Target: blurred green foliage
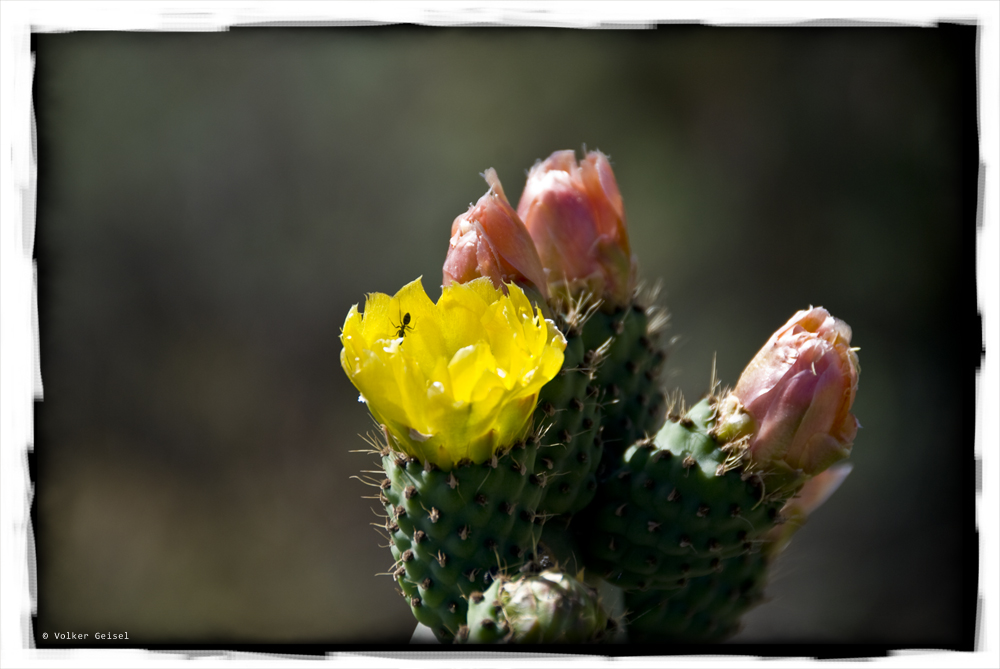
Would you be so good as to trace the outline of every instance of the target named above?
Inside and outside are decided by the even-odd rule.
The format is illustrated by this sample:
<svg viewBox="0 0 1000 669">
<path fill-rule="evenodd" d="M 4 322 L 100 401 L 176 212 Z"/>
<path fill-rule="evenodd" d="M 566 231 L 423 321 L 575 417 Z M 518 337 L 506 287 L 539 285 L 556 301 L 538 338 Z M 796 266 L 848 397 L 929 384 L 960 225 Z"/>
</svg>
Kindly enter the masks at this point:
<svg viewBox="0 0 1000 669">
<path fill-rule="evenodd" d="M 973 389 L 959 328 L 974 287 L 964 282 L 970 203 L 963 199 L 962 131 L 970 122 L 966 69 L 951 29 L 661 27 L 655 30 L 442 29 L 399 27 L 244 30 L 213 34 L 85 33 L 36 35 L 35 93 L 40 169 L 37 245 L 44 402 L 37 406 L 39 629 L 124 631 L 147 642 L 237 641 L 406 642 L 415 624 L 386 571 L 393 559 L 374 529 L 372 491 L 351 477 L 375 465 L 359 435 L 373 426 L 339 364 L 339 329 L 350 306 L 372 291 L 393 292 L 418 275 L 436 298 L 452 220 L 487 190 L 479 172 L 494 166 L 515 206 L 529 165 L 559 148 L 599 148 L 612 157 L 645 279 L 661 281 L 674 335 L 668 382 L 693 400 L 707 389 L 714 354 L 720 379 L 730 384 L 774 329 L 808 304 L 822 305 L 852 325 L 863 369 L 855 412 L 864 427 L 856 440 L 853 474 L 783 555 L 766 604 L 751 614 L 739 640 L 949 644 L 958 634 L 965 499 L 960 471 L 971 447 L 964 409 Z"/>
</svg>

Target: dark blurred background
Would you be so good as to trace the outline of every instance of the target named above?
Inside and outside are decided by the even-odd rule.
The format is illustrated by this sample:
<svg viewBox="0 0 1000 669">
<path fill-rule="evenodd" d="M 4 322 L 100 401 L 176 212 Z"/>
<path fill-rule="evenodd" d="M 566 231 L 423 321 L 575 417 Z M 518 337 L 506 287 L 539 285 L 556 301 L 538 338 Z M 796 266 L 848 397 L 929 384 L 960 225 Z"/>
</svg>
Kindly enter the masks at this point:
<svg viewBox="0 0 1000 669">
<path fill-rule="evenodd" d="M 372 491 L 351 477 L 374 465 L 360 436 L 372 423 L 339 365 L 339 330 L 349 308 L 371 291 L 392 292 L 419 275 L 436 299 L 451 221 L 487 190 L 480 172 L 495 167 L 515 207 L 530 164 L 557 149 L 599 148 L 612 158 L 645 279 L 662 281 L 675 342 L 668 381 L 693 399 L 707 390 L 713 354 L 722 380 L 730 385 L 763 342 L 798 309 L 820 304 L 852 325 L 863 369 L 855 412 L 862 424 L 852 458 L 855 472 L 794 540 L 778 564 L 766 603 L 749 615 L 738 641 L 812 641 L 945 647 L 969 633 L 968 578 L 976 578 L 971 499 L 973 370 L 967 333 L 975 315 L 974 254 L 976 173 L 975 27 L 726 29 L 664 26 L 654 30 L 442 29 L 399 27 L 245 30 L 213 34 L 90 33 L 34 35 L 39 178 L 37 241 L 41 363 L 46 398 L 36 409 L 35 513 L 39 596 L 37 631 L 123 631 L 138 641 L 406 642 L 416 624 L 386 571 L 393 559 L 375 530 Z"/>
</svg>

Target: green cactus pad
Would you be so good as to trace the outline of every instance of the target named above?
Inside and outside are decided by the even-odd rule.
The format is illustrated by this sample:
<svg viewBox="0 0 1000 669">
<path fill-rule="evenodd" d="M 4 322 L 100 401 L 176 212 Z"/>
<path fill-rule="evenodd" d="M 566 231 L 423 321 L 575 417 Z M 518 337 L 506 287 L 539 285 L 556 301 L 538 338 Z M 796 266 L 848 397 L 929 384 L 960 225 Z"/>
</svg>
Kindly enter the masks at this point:
<svg viewBox="0 0 1000 669">
<path fill-rule="evenodd" d="M 723 561 L 755 550 L 778 518 L 778 511 L 795 489 L 786 483 L 779 489 L 768 489 L 766 476 L 749 475 L 732 458 L 732 449 L 723 449 L 709 434 L 715 399 L 710 397 L 694 407 L 682 418 L 675 417 L 651 440 L 640 441 L 625 452 L 619 467 L 609 474 L 593 503 L 574 522 L 586 567 L 622 589 L 682 589 L 690 580 L 722 570 Z"/>
<path fill-rule="evenodd" d="M 484 593 L 474 593 L 470 598 L 467 627 L 460 632 L 458 640 L 470 643 L 586 643 L 600 641 L 607 637 L 609 618 L 601 606 L 597 591 L 569 575 L 556 570 L 547 570 L 539 574 L 522 576 L 516 579 L 498 578 Z"/>
<path fill-rule="evenodd" d="M 600 392 L 598 386 L 592 384 L 592 370 L 584 361 L 584 344 L 581 336 L 563 323 L 561 329 L 568 334 L 563 367 L 557 376 L 542 388 L 534 419 L 540 445 L 534 473 L 545 481 L 545 490 L 538 512 L 549 516 L 574 513 L 587 506 L 597 490 L 596 473 L 602 456 Z"/>
<path fill-rule="evenodd" d="M 393 452 L 384 456 L 382 462 L 387 477 L 382 486 L 392 553 L 396 561 L 392 571 L 417 620 L 430 628 L 441 641 L 451 639 L 466 619 L 467 597 L 471 592 L 484 590 L 500 570 L 515 568 L 534 553 L 543 520 L 535 512 L 543 491 L 538 478 L 531 474 L 537 447 L 529 443 L 522 443 L 501 456 L 480 465 L 463 464 L 446 473 L 434 468 L 425 468 L 416 460 Z"/>
<path fill-rule="evenodd" d="M 585 322 L 582 333 L 587 356 L 596 363 L 595 382 L 602 391 L 603 417 L 603 438 L 606 452 L 615 460 L 630 445 L 639 439 L 657 432 L 665 421 L 665 398 L 658 381 L 660 369 L 667 356 L 659 345 L 658 329 L 661 318 L 650 318 L 649 311 L 636 303 L 629 307 L 620 307 L 609 313 L 597 309 Z"/>
<path fill-rule="evenodd" d="M 720 572 L 692 579 L 682 588 L 671 590 L 630 591 L 626 593 L 627 625 L 629 641 L 635 643 L 708 643 L 721 641 L 738 631 L 740 616 L 763 599 L 770 559 L 766 551 L 757 551 L 724 560 Z"/>
</svg>

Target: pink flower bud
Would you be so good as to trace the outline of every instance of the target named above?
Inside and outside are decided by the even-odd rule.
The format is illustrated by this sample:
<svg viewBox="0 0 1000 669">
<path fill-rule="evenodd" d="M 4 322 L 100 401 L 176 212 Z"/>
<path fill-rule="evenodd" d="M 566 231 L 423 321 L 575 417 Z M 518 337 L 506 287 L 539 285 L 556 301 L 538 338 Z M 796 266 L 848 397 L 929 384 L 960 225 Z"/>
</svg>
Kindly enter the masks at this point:
<svg viewBox="0 0 1000 669">
<path fill-rule="evenodd" d="M 630 248 L 622 199 L 608 157 L 597 151 L 591 151 L 578 165 L 573 150 L 556 151 L 544 161 L 535 164 L 530 171 L 518 208 L 518 213 L 530 232 L 547 273 L 549 286 L 553 292 L 574 296 L 588 291 L 617 306 L 630 301 L 637 277 L 637 270 Z"/>
<path fill-rule="evenodd" d="M 772 336 L 743 372 L 734 390 L 723 404 L 719 422 L 721 434 L 725 435 L 727 428 L 750 434 L 749 451 L 754 462 L 762 464 L 781 461 L 792 469 L 814 476 L 849 454 L 858 428 L 858 422 L 850 412 L 856 393 L 860 368 L 855 350 L 850 347 L 851 329 L 847 324 L 831 316 L 824 308 L 813 308 L 798 313 Z"/>
<path fill-rule="evenodd" d="M 466 283 L 478 277 L 490 277 L 497 288 L 502 288 L 504 283 L 517 283 L 523 287 L 536 289 L 547 300 L 548 295 L 543 268 L 531 237 L 516 212 L 507 200 L 496 172 L 491 167 L 483 174 L 491 188 L 477 203 L 453 221 L 448 253 L 443 268 L 443 282 L 445 286 L 455 283 Z"/>
</svg>

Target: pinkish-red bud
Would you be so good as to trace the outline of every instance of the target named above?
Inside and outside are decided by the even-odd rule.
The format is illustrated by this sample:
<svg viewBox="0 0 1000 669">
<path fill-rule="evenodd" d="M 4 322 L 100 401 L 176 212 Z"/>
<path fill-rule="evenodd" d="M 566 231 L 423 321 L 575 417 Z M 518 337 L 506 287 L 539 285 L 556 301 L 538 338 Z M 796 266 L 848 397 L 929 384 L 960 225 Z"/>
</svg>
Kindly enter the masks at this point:
<svg viewBox="0 0 1000 669">
<path fill-rule="evenodd" d="M 517 283 L 523 287 L 536 290 L 547 300 L 548 295 L 544 271 L 530 234 L 507 199 L 495 171 L 491 167 L 483 174 L 491 188 L 474 206 L 454 220 L 449 248 L 443 269 L 444 286 L 454 283 L 465 283 L 481 276 L 490 277 L 497 288 L 502 288 L 504 283 Z"/>
<path fill-rule="evenodd" d="M 573 296 L 589 291 L 613 305 L 627 304 L 635 288 L 637 272 L 630 248 L 622 199 L 608 157 L 597 151 L 590 152 L 578 165 L 573 150 L 555 152 L 544 161 L 535 164 L 530 171 L 518 208 L 518 213 L 530 232 L 547 273 L 549 286 L 553 292 Z"/>
<path fill-rule="evenodd" d="M 858 428 L 857 419 L 849 412 L 855 397 L 860 369 L 855 349 L 850 348 L 851 330 L 847 324 L 831 316 L 824 308 L 812 308 L 798 313 L 772 336 L 743 372 L 734 390 L 724 403 L 720 418 L 723 434 L 728 427 L 741 425 L 740 430 L 751 434 L 748 446 L 753 460 L 758 463 L 781 462 L 808 475 L 815 475 L 849 454 Z"/>
</svg>

